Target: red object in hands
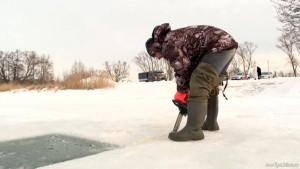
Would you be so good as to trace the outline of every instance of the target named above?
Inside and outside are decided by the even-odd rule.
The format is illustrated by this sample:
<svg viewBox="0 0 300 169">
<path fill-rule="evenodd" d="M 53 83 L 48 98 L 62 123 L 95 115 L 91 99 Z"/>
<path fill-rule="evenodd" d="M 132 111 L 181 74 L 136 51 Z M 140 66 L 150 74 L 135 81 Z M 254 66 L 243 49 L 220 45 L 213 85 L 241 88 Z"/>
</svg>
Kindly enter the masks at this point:
<svg viewBox="0 0 300 169">
<path fill-rule="evenodd" d="M 180 101 L 185 104 L 186 104 L 187 101 L 186 101 L 188 97 L 189 94 L 187 93 L 182 93 L 178 91 L 177 91 L 174 97 L 175 100 Z"/>
</svg>

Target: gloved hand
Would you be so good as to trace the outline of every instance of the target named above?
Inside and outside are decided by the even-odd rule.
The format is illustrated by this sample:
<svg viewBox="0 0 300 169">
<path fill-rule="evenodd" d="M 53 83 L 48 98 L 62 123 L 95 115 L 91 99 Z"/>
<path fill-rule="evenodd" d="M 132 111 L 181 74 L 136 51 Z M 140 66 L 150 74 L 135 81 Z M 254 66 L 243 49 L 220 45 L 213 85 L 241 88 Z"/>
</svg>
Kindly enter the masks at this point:
<svg viewBox="0 0 300 169">
<path fill-rule="evenodd" d="M 187 101 L 186 101 L 188 97 L 189 93 L 182 93 L 178 91 L 177 91 L 174 97 L 174 99 L 183 103 L 186 104 Z"/>
</svg>

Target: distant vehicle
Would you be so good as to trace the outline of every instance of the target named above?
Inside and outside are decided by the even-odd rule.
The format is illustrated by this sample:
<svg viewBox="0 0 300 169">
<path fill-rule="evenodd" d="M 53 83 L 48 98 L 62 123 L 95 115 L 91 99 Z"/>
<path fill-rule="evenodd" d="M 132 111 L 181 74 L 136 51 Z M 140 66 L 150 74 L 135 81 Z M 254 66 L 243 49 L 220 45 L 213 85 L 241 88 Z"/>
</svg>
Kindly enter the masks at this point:
<svg viewBox="0 0 300 169">
<path fill-rule="evenodd" d="M 267 79 L 274 78 L 274 74 L 273 76 L 272 72 L 262 72 L 261 79 Z"/>
<path fill-rule="evenodd" d="M 243 72 L 238 72 L 240 73 L 237 73 L 231 77 L 231 80 L 249 80 L 250 78 L 248 75 Z"/>
<path fill-rule="evenodd" d="M 150 71 L 152 72 L 147 72 L 139 73 L 138 75 L 140 83 L 141 82 L 149 82 L 167 80 L 166 75 L 164 72 L 160 71 Z"/>
</svg>

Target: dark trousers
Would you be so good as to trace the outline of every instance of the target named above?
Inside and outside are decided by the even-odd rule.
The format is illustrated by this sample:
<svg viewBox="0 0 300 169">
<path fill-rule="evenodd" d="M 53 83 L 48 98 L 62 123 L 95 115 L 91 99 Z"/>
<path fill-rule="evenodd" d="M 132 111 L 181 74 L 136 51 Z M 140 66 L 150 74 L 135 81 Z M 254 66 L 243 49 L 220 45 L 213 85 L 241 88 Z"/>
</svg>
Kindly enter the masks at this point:
<svg viewBox="0 0 300 169">
<path fill-rule="evenodd" d="M 233 59 L 236 52 L 236 48 L 228 50 L 227 50 L 215 53 L 211 53 L 206 55 L 202 58 L 201 62 L 203 62 L 211 64 L 216 70 L 219 74 L 226 74 L 226 72 L 232 60 Z"/>
</svg>

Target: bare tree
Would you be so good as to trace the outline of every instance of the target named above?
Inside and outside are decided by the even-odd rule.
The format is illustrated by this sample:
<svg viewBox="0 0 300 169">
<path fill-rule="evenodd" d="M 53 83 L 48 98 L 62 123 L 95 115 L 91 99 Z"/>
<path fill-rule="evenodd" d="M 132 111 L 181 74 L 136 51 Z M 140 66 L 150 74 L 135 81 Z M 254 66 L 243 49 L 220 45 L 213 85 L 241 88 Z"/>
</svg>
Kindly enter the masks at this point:
<svg viewBox="0 0 300 169">
<path fill-rule="evenodd" d="M 278 38 L 280 44 L 275 46 L 277 47 L 287 54 L 289 58 L 289 62 L 291 65 L 293 70 L 293 74 L 296 78 L 297 74 L 297 68 L 299 65 L 295 55 L 294 50 L 295 48 L 298 52 L 299 55 L 300 53 L 300 1 L 298 0 L 272 0 L 275 4 L 275 5 L 277 12 L 277 19 L 284 25 L 279 29 L 282 31 L 282 35 Z"/>
<path fill-rule="evenodd" d="M 291 36 L 291 34 L 282 34 L 278 39 L 280 43 L 280 44 L 275 47 L 277 47 L 283 51 L 284 53 L 288 55 L 289 59 L 289 63 L 291 64 L 293 71 L 295 77 L 297 77 L 297 68 L 299 64 L 296 58 L 295 57 L 293 50 L 294 46 L 294 42 Z"/>
<path fill-rule="evenodd" d="M 0 51 L 0 83 L 1 81 L 7 83 L 9 82 L 9 69 L 8 65 L 9 66 L 7 58 L 7 53 L 6 53 L 2 51 Z"/>
<path fill-rule="evenodd" d="M 228 72 L 230 73 L 228 74 L 234 74 L 240 72 L 240 67 L 242 63 L 241 58 L 239 56 L 235 55 L 230 64 L 230 67 Z"/>
<path fill-rule="evenodd" d="M 158 59 L 154 57 L 150 57 L 147 52 L 142 51 L 144 52 L 140 52 L 133 60 L 133 61 L 143 72 L 156 71 L 162 71 L 164 69 L 163 66 L 164 64 Z"/>
<path fill-rule="evenodd" d="M 53 79 L 53 64 L 50 60 L 50 57 L 48 56 L 42 55 L 39 60 L 37 76 L 38 77 L 38 81 L 43 84 L 49 82 L 51 82 Z"/>
<path fill-rule="evenodd" d="M 23 54 L 24 59 L 23 60 L 24 68 L 22 72 L 23 72 L 20 80 L 20 83 L 24 83 L 26 81 L 32 81 L 30 82 L 34 83 L 35 78 L 34 76 L 36 72 L 37 65 L 39 64 L 39 59 L 37 54 L 35 53 L 37 52 L 32 51 L 30 52 L 27 51 L 23 52 Z"/>
<path fill-rule="evenodd" d="M 174 78 L 174 71 L 169 62 L 165 59 L 158 59 L 154 57 L 150 57 L 149 54 L 143 51 L 144 52 L 140 52 L 133 60 L 134 63 L 140 68 L 142 72 L 160 71 L 165 71 L 167 76 L 168 81 L 169 80 L 173 80 Z"/>
<path fill-rule="evenodd" d="M 271 0 L 274 2 L 277 12 L 277 18 L 283 25 L 281 29 L 280 30 L 285 34 L 289 34 L 291 39 L 293 42 L 299 54 L 300 52 L 300 1 L 298 0 Z"/>
<path fill-rule="evenodd" d="M 22 64 L 23 60 L 23 53 L 19 50 L 18 49 L 15 51 L 7 53 L 7 61 L 9 72 L 9 80 L 13 81 L 14 82 L 20 82 L 22 72 L 24 68 L 24 65 Z"/>
<path fill-rule="evenodd" d="M 237 48 L 237 53 L 241 59 L 242 64 L 244 73 L 248 73 L 250 69 L 254 67 L 256 64 L 256 63 L 253 59 L 253 54 L 255 51 L 257 47 L 256 45 L 251 42 L 243 42 L 245 43 L 239 44 L 238 50 Z"/>
<path fill-rule="evenodd" d="M 129 65 L 125 62 L 123 62 L 119 61 L 115 63 L 114 61 L 111 65 L 107 60 L 105 63 L 105 68 L 110 77 L 113 81 L 118 82 L 123 79 L 127 77 L 129 74 Z"/>
<path fill-rule="evenodd" d="M 18 83 L 22 83 L 26 82 L 33 83 L 37 80 L 38 80 L 42 83 L 48 82 L 52 80 L 53 78 L 53 70 L 51 61 L 49 56 L 38 56 L 35 51 L 28 52 L 30 51 L 21 51 L 17 49 L 16 51 L 6 52 L 4 52 L 0 51 L 0 81 L 3 82 L 7 83 L 11 82 Z"/>
<path fill-rule="evenodd" d="M 79 73 L 86 72 L 86 69 L 84 64 L 79 60 L 80 61 L 75 61 L 72 66 L 71 71 L 74 75 L 74 73 Z"/>
</svg>

